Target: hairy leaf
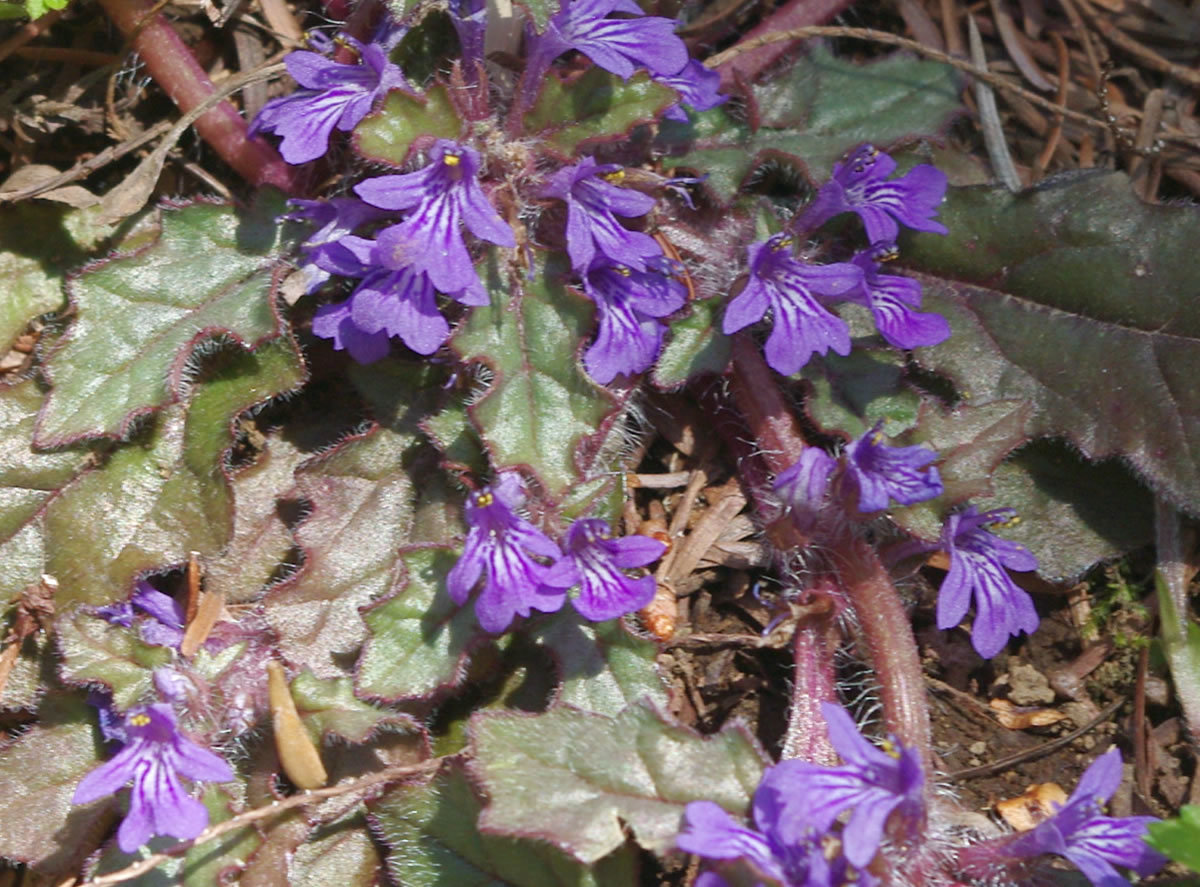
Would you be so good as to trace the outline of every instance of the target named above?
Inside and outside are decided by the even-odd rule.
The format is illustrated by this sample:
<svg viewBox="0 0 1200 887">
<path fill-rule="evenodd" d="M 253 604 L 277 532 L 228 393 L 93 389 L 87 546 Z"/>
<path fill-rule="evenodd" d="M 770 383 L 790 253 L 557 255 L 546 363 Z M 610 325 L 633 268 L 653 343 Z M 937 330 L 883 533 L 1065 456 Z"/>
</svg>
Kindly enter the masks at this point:
<svg viewBox="0 0 1200 887">
<path fill-rule="evenodd" d="M 308 672 L 302 672 L 292 681 L 290 689 L 298 711 L 307 728 L 317 741 L 333 736 L 352 743 L 363 743 L 381 729 L 416 729 L 416 722 L 409 716 L 380 708 L 355 697 L 351 678 L 318 679 Z"/>
<path fill-rule="evenodd" d="M 636 124 L 652 121 L 658 114 L 678 101 L 679 95 L 671 88 L 651 80 L 646 72 L 639 72 L 627 81 L 596 66 L 568 86 L 553 75 L 548 76 L 536 104 L 526 116 L 524 123 L 527 132 L 541 133 L 549 146 L 561 152 L 564 158 L 572 157 L 580 143 L 590 140 L 612 140 L 625 134 Z"/>
<path fill-rule="evenodd" d="M 369 160 L 399 166 L 404 165 L 413 149 L 422 147 L 422 141 L 430 143 L 437 138 L 456 139 L 460 136 L 463 125 L 451 103 L 445 86 L 438 85 L 429 89 L 421 99 L 399 90 L 392 90 L 378 110 L 365 118 L 354 130 L 356 147 L 361 154 Z"/>
<path fill-rule="evenodd" d="M 656 671 L 655 660 L 658 650 L 654 642 L 633 637 L 617 619 L 595 624 L 582 619 L 568 603 L 563 610 L 540 623 L 532 632 L 532 636 L 543 644 L 553 655 L 560 669 L 562 684 L 559 700 L 584 710 L 615 716 L 631 703 L 643 698 L 665 708 L 666 698 L 663 682 Z"/>
<path fill-rule="evenodd" d="M 402 554 L 406 582 L 394 595 L 377 603 L 363 614 L 370 634 L 357 668 L 357 687 L 360 694 L 372 698 L 394 700 L 426 696 L 458 683 L 463 677 L 466 658 L 472 648 L 490 638 L 476 623 L 473 604 L 461 608 L 451 600 L 445 589 L 444 578 L 457 560 L 457 553 L 442 547 L 424 547 Z"/>
<path fill-rule="evenodd" d="M 173 652 L 168 648 L 145 643 L 138 637 L 137 628 L 125 628 L 109 624 L 99 617 L 78 611 L 58 621 L 56 633 L 62 660 L 61 672 L 64 680 L 75 685 L 103 684 L 112 691 L 113 701 L 120 710 L 143 700 L 152 688 L 152 670 L 171 661 Z"/>
<path fill-rule="evenodd" d="M 100 604 L 128 596 L 136 575 L 184 562 L 193 549 L 208 559 L 224 548 L 231 533 L 231 504 L 227 479 L 223 470 L 224 452 L 232 443 L 231 425 L 235 416 L 266 397 L 292 389 L 302 376 L 298 357 L 290 343 L 280 343 L 256 353 L 230 352 L 223 367 L 197 389 L 190 404 L 174 404 L 162 412 L 145 444 L 120 447 L 101 469 L 84 474 L 47 505 L 42 520 L 45 550 L 45 570 L 60 580 L 57 602 L 61 608 L 73 602 Z"/>
<path fill-rule="evenodd" d="M 724 372 L 730 358 L 730 341 L 720 328 L 720 309 L 724 301 L 718 298 L 692 302 L 690 315 L 671 323 L 671 334 L 653 370 L 653 381 L 658 387 L 666 389 L 679 387 L 694 377 L 705 374 L 719 375 Z"/>
<path fill-rule="evenodd" d="M 5 206 L 5 225 L 0 230 L 0 275 L 5 281 L 5 298 L 0 301 L 0 351 L 7 351 L 16 337 L 24 331 L 31 320 L 40 315 L 64 306 L 63 284 L 66 271 L 85 262 L 88 256 L 87 252 L 112 232 L 110 227 L 98 225 L 93 220 L 95 212 L 89 209 L 80 210 L 45 202 L 26 202 Z"/>
<path fill-rule="evenodd" d="M 879 421 L 883 421 L 883 431 L 891 437 L 911 427 L 916 423 L 920 397 L 904 380 L 904 357 L 899 351 L 855 347 L 849 356 L 842 357 L 832 353 L 814 358 L 802 370 L 800 376 L 813 386 L 804 404 L 808 415 L 826 433 L 843 433 L 857 438 Z"/>
<path fill-rule="evenodd" d="M 579 480 L 585 468 L 589 438 L 594 439 L 614 409 L 612 397 L 589 380 L 575 357 L 582 341 L 590 332 L 591 307 L 586 300 L 567 292 L 553 267 L 529 282 L 522 273 L 510 275 L 493 260 L 484 275 L 491 295 L 491 306 L 476 308 L 451 342 L 464 360 L 485 362 L 495 373 L 490 388 L 470 411 L 497 469 L 526 464 L 554 497 Z"/>
<path fill-rule="evenodd" d="M 714 737 L 702 738 L 688 730 L 665 722 L 652 708 L 636 704 L 613 718 L 561 707 L 533 717 L 513 714 L 481 714 L 472 719 L 471 728 L 475 752 L 473 769 L 491 801 L 480 820 L 480 828 L 500 834 L 540 837 L 564 849 L 583 862 L 594 863 L 624 843 L 623 822 L 630 827 L 639 844 L 658 853 L 672 848 L 686 803 L 708 798 L 743 815 L 762 774 L 763 756 L 741 727 L 727 727 Z"/>
<path fill-rule="evenodd" d="M 956 73 L 948 66 L 897 54 L 863 65 L 833 57 L 829 50 L 818 45 L 775 81 L 753 88 L 761 125 L 752 133 L 747 125 L 732 118 L 724 107 L 702 114 L 694 124 L 664 124 L 660 139 L 674 155 L 664 161 L 671 167 L 686 167 L 708 175 L 706 183 L 720 200 L 730 202 L 739 186 L 758 168 L 768 162 L 784 165 L 807 177 L 811 184 L 820 184 L 830 175 L 834 162 L 855 145 L 869 141 L 885 148 L 939 136 L 951 118 L 962 111 Z"/>
<path fill-rule="evenodd" d="M 381 864 L 380 853 L 367 830 L 364 818 L 359 814 L 316 829 L 306 842 L 299 847 L 291 858 L 286 873 L 288 887 L 327 887 L 333 883 L 343 887 L 371 887 L 381 882 Z"/>
<path fill-rule="evenodd" d="M 80 780 L 99 763 L 101 755 L 95 710 L 85 704 L 79 694 L 49 693 L 40 706 L 38 723 L 0 749 L 0 796 L 9 815 L 0 817 L 0 858 L 24 862 L 47 876 L 62 875 L 77 863 L 89 837 L 96 837 L 97 830 L 104 827 L 104 818 L 97 815 L 108 802 L 103 801 L 84 807 L 74 807 L 70 800 Z"/>
<path fill-rule="evenodd" d="M 305 551 L 305 565 L 295 577 L 270 592 L 265 604 L 266 617 L 279 636 L 284 656 L 295 666 L 308 668 L 318 678 L 344 677 L 367 633 L 358 609 L 395 588 L 402 572 L 397 550 L 411 541 L 414 516 L 413 461 L 424 448 L 418 424 L 427 412 L 421 407 L 431 399 L 429 368 L 385 363 L 372 367 L 371 384 L 377 386 L 375 412 L 384 423 L 350 439 L 331 452 L 303 466 L 297 473 L 297 493 L 312 503 L 312 513 L 296 531 L 297 542 Z"/>
<path fill-rule="evenodd" d="M 162 214 L 162 233 L 151 246 L 92 265 L 72 281 L 68 289 L 75 312 L 74 322 L 46 363 L 53 387 L 40 416 L 36 432 L 38 445 L 53 446 L 88 436 L 125 437 L 137 417 L 182 399 L 189 388 L 197 347 L 210 347 L 213 339 L 233 339 L 250 348 L 282 334 L 282 323 L 273 306 L 272 275 L 281 253 L 289 244 L 275 218 L 282 207 L 278 199 L 262 199 L 248 215 L 223 206 L 199 204 Z"/>
<path fill-rule="evenodd" d="M 373 817 L 387 844 L 393 848 L 388 858 L 389 869 L 396 882 L 411 887 L 433 887 L 449 883 L 460 887 L 627 887 L 638 882 L 633 854 L 623 850 L 605 858 L 592 867 L 583 866 L 547 843 L 483 834 L 474 826 L 482 806 L 461 768 L 449 762 L 429 783 L 397 787 L 372 806 Z"/>
<path fill-rule="evenodd" d="M 1128 461 L 1155 490 L 1185 509 L 1195 510 L 1200 499 L 1200 390 L 1192 383 L 1200 371 L 1200 311 L 1193 297 L 1198 280 L 1192 253 L 1200 237 L 1200 213 L 1195 208 L 1140 204 L 1121 173 L 1066 175 L 1014 196 L 1003 189 L 975 188 L 952 189 L 940 214 L 951 236 L 918 235 L 904 250 L 905 261 L 924 271 L 925 307 L 947 316 L 954 334 L 942 345 L 913 352 L 917 362 L 950 378 L 974 405 L 1015 398 L 1031 403 L 1028 435 L 1066 437 L 1091 460 L 1117 456 Z"/>
</svg>

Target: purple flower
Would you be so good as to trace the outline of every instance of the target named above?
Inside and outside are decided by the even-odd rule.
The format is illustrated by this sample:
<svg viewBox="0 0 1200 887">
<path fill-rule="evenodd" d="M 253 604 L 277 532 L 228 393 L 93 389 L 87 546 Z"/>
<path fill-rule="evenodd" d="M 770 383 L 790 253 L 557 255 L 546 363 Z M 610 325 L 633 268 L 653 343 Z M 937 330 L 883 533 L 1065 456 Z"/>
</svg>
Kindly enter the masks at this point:
<svg viewBox="0 0 1200 887">
<path fill-rule="evenodd" d="M 301 269 L 308 281 L 306 292 L 313 293 L 331 277 L 331 273 L 321 267 L 321 260 L 331 248 L 335 248 L 340 240 L 362 225 L 382 218 L 386 213 L 351 197 L 337 197 L 328 201 L 293 199 L 288 204 L 295 209 L 283 217 L 295 221 L 304 221 L 312 224 L 314 229 L 300 246 L 308 261 Z"/>
<path fill-rule="evenodd" d="M 868 866 L 880 847 L 888 820 L 895 812 L 914 825 L 924 816 L 923 786 L 924 779 L 919 750 L 901 746 L 889 740 L 880 749 L 861 735 L 849 714 L 839 705 L 824 702 L 821 706 L 829 728 L 830 740 L 845 763 L 837 767 L 822 767 L 806 762 L 792 761 L 779 765 L 792 767 L 791 784 L 796 796 L 794 803 L 803 809 L 800 817 L 820 832 L 828 830 L 844 810 L 853 811 L 841 833 L 844 855 L 853 866 Z"/>
<path fill-rule="evenodd" d="M 624 228 L 616 219 L 616 215 L 627 217 L 643 216 L 653 208 L 656 201 L 649 195 L 616 185 L 625 176 L 622 167 L 616 164 L 598 164 L 590 155 L 573 166 L 563 168 L 553 175 L 542 191 L 542 195 L 564 200 L 568 207 L 566 242 L 573 270 L 582 274 L 597 260 L 597 253 L 612 263 L 642 271 L 646 270 L 646 259 L 662 256 L 662 250 L 652 236 Z"/>
<path fill-rule="evenodd" d="M 335 127 L 341 131 L 350 131 L 370 112 L 376 100 L 395 87 L 411 91 L 400 69 L 389 61 L 384 47 L 371 43 L 364 46 L 348 37 L 361 54 L 361 64 L 342 64 L 310 51 L 292 52 L 285 60 L 289 73 L 304 89 L 266 103 L 250 126 L 250 136 L 265 130 L 283 136 L 279 152 L 288 163 L 299 164 L 316 159 L 326 152 L 330 135 Z"/>
<path fill-rule="evenodd" d="M 207 826 L 208 814 L 204 805 L 186 792 L 179 780 L 179 775 L 198 781 L 229 781 L 234 777 L 231 769 L 223 759 L 187 739 L 178 731 L 175 716 L 170 706 L 162 703 L 130 709 L 125 718 L 126 744 L 113 758 L 90 773 L 81 781 L 72 798 L 73 804 L 84 804 L 115 793 L 132 780 L 133 784 L 129 811 L 118 831 L 118 845 L 123 852 L 132 853 L 154 835 L 168 835 L 184 840 L 197 836 Z"/>
<path fill-rule="evenodd" d="M 1116 871 L 1114 864 L 1131 869 L 1140 876 L 1147 876 L 1159 870 L 1168 860 L 1144 842 L 1148 822 L 1158 821 L 1151 816 L 1109 817 L 1102 814 L 1102 806 L 1115 793 L 1121 781 L 1122 765 L 1119 750 L 1113 748 L 1092 762 L 1067 801 L 1053 816 L 1018 837 L 1004 848 L 1010 856 L 1029 857 L 1051 852 L 1066 857 L 1097 887 L 1129 887 L 1130 882 Z"/>
<path fill-rule="evenodd" d="M 625 574 L 624 570 L 648 565 L 662 556 L 666 548 L 662 541 L 639 535 L 613 539 L 608 522 L 598 519 L 579 519 L 572 524 L 565 537 L 565 555 L 549 568 L 542 581 L 545 586 L 564 591 L 578 584 L 581 594 L 572 601 L 577 611 L 592 622 L 616 618 L 646 606 L 655 595 L 655 580 L 651 575 L 633 579 Z"/>
<path fill-rule="evenodd" d="M 692 59 L 678 74 L 667 76 L 659 76 L 655 79 L 677 90 L 681 97 L 681 102 L 668 109 L 664 114 L 664 118 L 686 123 L 689 117 L 680 105 L 685 105 L 697 111 L 709 110 L 728 101 L 729 96 L 719 93 L 720 75 L 697 60 Z"/>
<path fill-rule="evenodd" d="M 318 261 L 324 270 L 343 276 L 362 278 L 362 282 L 345 303 L 324 306 L 314 315 L 313 328 L 315 335 L 334 339 L 336 351 L 346 347 L 359 363 L 368 363 L 387 354 L 387 337 L 398 337 L 416 353 L 426 355 L 434 353 L 450 335 L 450 327 L 438 308 L 435 290 L 427 274 L 403 263 L 407 252 L 396 244 L 394 228 L 382 232 L 377 242 L 348 234 L 319 256 Z M 452 296 L 467 305 L 487 304 L 488 298 L 483 289 L 472 287 Z"/>
<path fill-rule="evenodd" d="M 686 830 L 677 836 L 676 843 L 681 850 L 712 860 L 744 860 L 758 875 L 788 887 L 830 887 L 844 883 L 848 873 L 845 857 L 827 860 L 820 840 L 823 833 L 808 821 L 801 793 L 804 786 L 795 778 L 805 766 L 796 761 L 788 761 L 767 769 L 754 795 L 752 812 L 755 829 L 740 824 L 718 805 L 709 801 L 690 802 L 685 809 Z M 712 875 L 703 883 L 711 887 L 725 887 L 725 879 Z M 868 887 L 875 882 L 867 872 L 859 872 L 858 882 Z"/>
<path fill-rule="evenodd" d="M 551 61 L 570 49 L 578 50 L 600 67 L 628 81 L 637 67 L 644 67 L 657 76 L 677 75 L 689 61 L 687 48 L 675 32 L 675 22 L 668 18 L 647 16 L 633 0 L 567 0 L 559 13 L 550 18 L 545 34 L 533 36 L 528 66 L 539 81 Z M 635 17 L 626 19 L 611 19 L 606 17 L 614 13 L 624 13 Z"/>
<path fill-rule="evenodd" d="M 515 247 L 513 232 L 492 207 L 476 179 L 481 157 L 472 149 L 444 139 L 437 141 L 430 154 L 430 162 L 424 169 L 408 174 L 381 176 L 360 183 L 354 189 L 368 204 L 389 210 L 412 210 L 411 214 L 402 222 L 379 233 L 376 244 L 388 254 L 387 267 L 395 269 L 410 267 L 427 275 L 435 290 L 450 294 L 464 294 L 466 299 L 487 299 L 459 229 L 464 225 L 476 236 L 501 246 Z"/>
<path fill-rule="evenodd" d="M 842 297 L 862 284 L 862 271 L 856 266 L 845 263 L 811 265 L 800 261 L 791 254 L 792 240 L 784 235 L 777 235 L 762 243 L 752 244 L 749 248 L 750 277 L 745 289 L 727 305 L 723 323 L 723 332 L 730 334 L 760 320 L 770 308 L 773 312 L 773 327 L 766 344 L 765 355 L 768 364 L 782 375 L 790 375 L 800 370 L 815 353 L 825 354 L 831 349 L 842 356 L 850 353 L 850 341 L 848 325 L 817 302 L 814 293 L 830 297 Z"/>
<path fill-rule="evenodd" d="M 140 633 L 143 640 L 153 645 L 177 648 L 183 639 L 185 626 L 185 610 L 182 604 L 171 596 L 157 590 L 144 580 L 139 580 L 131 597 L 132 604 L 150 615 L 153 619 L 142 624 Z"/>
<path fill-rule="evenodd" d="M 869 243 L 873 245 L 894 243 L 899 230 L 898 223 L 915 230 L 945 234 L 949 231 L 933 218 L 945 194 L 947 183 L 945 173 L 927 164 L 915 166 L 900 178 L 888 181 L 888 176 L 897 168 L 894 160 L 869 144 L 864 144 L 850 154 L 844 162 L 835 164 L 831 180 L 822 187 L 797 224 L 801 229 L 812 230 L 838 214 L 849 211 L 857 213 L 863 221 Z"/>
<path fill-rule="evenodd" d="M 468 81 L 473 83 L 477 81 L 479 66 L 485 62 L 485 41 L 487 22 L 487 5 L 485 0 L 450 0 L 448 9 L 452 24 L 458 36 L 465 75 Z"/>
<path fill-rule="evenodd" d="M 1009 520 L 1016 514 L 1012 509 L 998 509 L 979 515 L 974 505 L 950 516 L 943 529 L 942 545 L 950 554 L 950 568 L 941 586 L 937 607 L 937 626 L 941 629 L 953 628 L 964 618 L 973 596 L 977 612 L 972 629 L 972 644 L 983 658 L 992 658 L 1003 648 L 1010 636 L 1023 632 L 1030 633 L 1036 630 L 1039 620 L 1030 596 L 1015 585 L 1004 568 L 1027 572 L 1037 568 L 1037 560 L 1023 545 L 999 538 L 983 527 Z"/>
<path fill-rule="evenodd" d="M 659 355 L 665 326 L 659 319 L 675 312 L 686 303 L 686 288 L 674 278 L 657 270 L 638 271 L 622 266 L 600 264 L 592 268 L 584 279 L 584 290 L 597 306 L 598 328 L 596 339 L 584 355 L 584 365 L 592 379 L 601 384 L 608 384 L 619 375 L 630 375 L 647 370 Z"/>
<path fill-rule="evenodd" d="M 838 461 L 819 447 L 809 446 L 804 449 L 798 460 L 776 477 L 773 489 L 790 511 L 793 521 L 803 532 L 808 532 L 815 526 L 819 514 L 826 503 L 830 476 Z"/>
<path fill-rule="evenodd" d="M 879 331 L 888 342 L 897 347 L 907 349 L 938 344 L 950 336 L 950 327 L 945 318 L 937 314 L 914 311 L 921 303 L 922 294 L 920 282 L 908 277 L 880 274 L 876 254 L 891 258 L 896 255 L 894 248 L 888 247 L 881 253 L 878 249 L 859 253 L 852 260 L 865 274 L 860 288 L 847 294 L 846 298 L 869 308 Z"/>
<path fill-rule="evenodd" d="M 861 437 L 847 445 L 845 452 L 845 478 L 858 491 L 858 511 L 866 513 L 887 509 L 889 498 L 903 505 L 909 505 L 940 496 L 944 490 L 937 468 L 931 465 L 939 457 L 935 451 L 921 446 L 896 447 L 882 444 L 881 421 Z"/>
<path fill-rule="evenodd" d="M 527 616 L 532 609 L 555 613 L 565 601 L 565 592 L 542 587 L 549 568 L 534 560 L 534 555 L 555 560 L 563 556 L 557 545 L 515 512 L 526 502 L 521 480 L 515 472 L 503 472 L 492 485 L 470 495 L 464 514 L 470 527 L 462 555 L 446 577 L 446 585 L 451 598 L 461 606 L 483 575 L 483 588 L 476 602 L 476 614 L 481 627 L 492 633 L 503 632 L 517 615 Z"/>
</svg>

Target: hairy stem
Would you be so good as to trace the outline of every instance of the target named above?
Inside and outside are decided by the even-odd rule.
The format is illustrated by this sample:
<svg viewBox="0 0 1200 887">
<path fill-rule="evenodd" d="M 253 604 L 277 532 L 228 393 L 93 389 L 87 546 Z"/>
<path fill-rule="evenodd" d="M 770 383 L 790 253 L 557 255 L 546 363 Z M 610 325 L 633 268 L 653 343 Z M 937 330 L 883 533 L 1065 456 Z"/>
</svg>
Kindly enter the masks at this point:
<svg viewBox="0 0 1200 887">
<path fill-rule="evenodd" d="M 798 625 L 793 641 L 794 670 L 791 702 L 781 758 L 806 760 L 824 766 L 835 766 L 840 762 L 829 738 L 828 729 L 820 706 L 823 701 L 837 701 L 836 678 L 833 666 L 833 649 L 829 639 L 830 627 L 827 619 L 808 619 Z"/>
<path fill-rule="evenodd" d="M 153 78 L 177 106 L 185 114 L 205 101 L 215 90 L 213 83 L 167 20 L 155 11 L 151 0 L 100 0 L 101 7 L 131 42 L 134 50 L 141 56 Z M 247 138 L 247 122 L 230 102 L 224 100 L 194 122 L 196 131 L 235 171 L 254 186 L 273 185 L 288 193 L 297 193 L 299 189 L 295 170 L 283 161 L 274 149 L 261 140 Z"/>
</svg>

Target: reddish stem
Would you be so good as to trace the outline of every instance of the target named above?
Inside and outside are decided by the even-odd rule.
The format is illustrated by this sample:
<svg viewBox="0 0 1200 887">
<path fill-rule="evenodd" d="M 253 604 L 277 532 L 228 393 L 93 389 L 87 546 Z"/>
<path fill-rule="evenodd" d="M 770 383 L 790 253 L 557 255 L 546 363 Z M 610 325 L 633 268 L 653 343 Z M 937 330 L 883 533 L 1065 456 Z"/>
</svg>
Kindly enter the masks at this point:
<svg viewBox="0 0 1200 887">
<path fill-rule="evenodd" d="M 216 90 L 211 80 L 170 24 L 162 15 L 152 12 L 154 5 L 150 0 L 100 0 L 101 6 L 126 37 L 132 37 L 133 48 L 142 58 L 153 78 L 183 113 L 191 111 Z M 273 185 L 290 194 L 300 191 L 295 169 L 286 164 L 274 149 L 261 140 L 247 138 L 247 122 L 230 102 L 224 100 L 198 119 L 194 125 L 197 132 L 235 171 L 254 186 Z"/>
<path fill-rule="evenodd" d="M 836 766 L 840 761 L 830 741 L 827 724 L 820 706 L 823 701 L 837 701 L 836 678 L 833 666 L 833 648 L 829 639 L 830 628 L 827 618 L 805 619 L 797 627 L 793 642 L 795 668 L 787 731 L 785 737 L 781 757 L 785 759 L 795 758 L 825 766 Z"/>
<path fill-rule="evenodd" d="M 734 337 L 732 349 L 733 374 L 732 383 L 734 401 L 756 438 L 762 456 L 772 474 L 777 475 L 797 461 L 806 445 L 797 422 L 779 388 L 775 374 L 765 363 L 757 345 L 744 333 Z"/>
</svg>

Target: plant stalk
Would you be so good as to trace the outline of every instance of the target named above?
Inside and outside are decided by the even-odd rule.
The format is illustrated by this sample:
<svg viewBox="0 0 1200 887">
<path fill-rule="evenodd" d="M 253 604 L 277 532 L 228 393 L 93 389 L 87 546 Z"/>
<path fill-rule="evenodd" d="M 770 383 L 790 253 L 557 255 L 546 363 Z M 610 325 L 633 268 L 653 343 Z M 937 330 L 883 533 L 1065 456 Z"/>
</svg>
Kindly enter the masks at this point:
<svg viewBox="0 0 1200 887">
<path fill-rule="evenodd" d="M 150 74 L 181 111 L 185 114 L 200 104 L 215 91 L 214 84 L 165 17 L 154 11 L 152 0 L 99 0 L 103 9 L 131 43 L 132 47 L 142 58 Z M 261 140 L 247 138 L 247 124 L 237 109 L 228 101 L 223 101 L 194 122 L 196 131 L 237 173 L 254 186 L 272 185 L 290 194 L 300 192 L 296 170 L 285 162 L 272 147 Z"/>
</svg>

